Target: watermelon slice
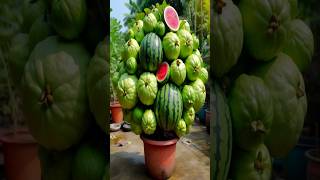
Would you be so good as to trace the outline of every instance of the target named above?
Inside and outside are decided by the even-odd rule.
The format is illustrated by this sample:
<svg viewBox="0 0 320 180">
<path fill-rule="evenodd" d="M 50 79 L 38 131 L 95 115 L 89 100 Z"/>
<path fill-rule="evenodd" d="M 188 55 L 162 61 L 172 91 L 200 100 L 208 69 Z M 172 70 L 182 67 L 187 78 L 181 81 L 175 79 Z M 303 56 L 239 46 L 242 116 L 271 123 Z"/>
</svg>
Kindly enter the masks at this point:
<svg viewBox="0 0 320 180">
<path fill-rule="evenodd" d="M 163 84 L 167 82 L 170 76 L 170 67 L 168 63 L 166 62 L 164 62 L 160 64 L 156 74 L 157 81 L 161 84 Z"/>
<path fill-rule="evenodd" d="M 164 19 L 167 25 L 171 31 L 176 31 L 174 32 L 178 31 L 180 23 L 179 18 L 179 17 L 176 11 L 173 7 L 169 6 L 167 6 L 164 10 Z"/>
</svg>

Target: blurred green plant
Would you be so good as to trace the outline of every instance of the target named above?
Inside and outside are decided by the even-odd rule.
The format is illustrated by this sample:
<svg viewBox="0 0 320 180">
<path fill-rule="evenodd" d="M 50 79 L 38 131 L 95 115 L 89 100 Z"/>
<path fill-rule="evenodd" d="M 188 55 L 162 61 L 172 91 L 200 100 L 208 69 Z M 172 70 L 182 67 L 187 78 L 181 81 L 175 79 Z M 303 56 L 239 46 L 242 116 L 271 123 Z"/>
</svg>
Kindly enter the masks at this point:
<svg viewBox="0 0 320 180">
<path fill-rule="evenodd" d="M 208 60 L 210 45 L 209 46 L 210 38 L 210 0 L 181 0 L 181 1 L 183 12 L 182 16 L 181 14 L 182 19 L 186 19 L 189 22 L 191 30 L 199 37 L 199 41 L 200 45 L 199 49 L 203 56 L 206 63 L 208 64 L 210 63 L 205 60 Z"/>
<path fill-rule="evenodd" d="M 111 82 L 112 82 L 112 78 L 117 70 L 118 68 L 118 66 L 121 60 L 121 53 L 123 49 L 123 44 L 125 44 L 125 34 L 120 31 L 122 27 L 120 21 L 113 17 L 111 17 L 110 22 L 110 51 L 111 55 L 110 60 L 110 82 Z M 111 96 L 111 100 L 115 101 L 116 100 L 115 89 L 111 83 L 110 84 L 111 92 L 112 92 Z"/>
</svg>

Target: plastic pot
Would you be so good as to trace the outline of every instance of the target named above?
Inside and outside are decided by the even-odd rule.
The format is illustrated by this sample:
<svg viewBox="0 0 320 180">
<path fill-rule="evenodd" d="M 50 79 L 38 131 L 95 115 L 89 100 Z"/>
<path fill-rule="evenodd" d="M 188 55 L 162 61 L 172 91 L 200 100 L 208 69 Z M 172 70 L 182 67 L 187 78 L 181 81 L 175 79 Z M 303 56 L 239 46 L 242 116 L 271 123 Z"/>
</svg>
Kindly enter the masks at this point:
<svg viewBox="0 0 320 180">
<path fill-rule="evenodd" d="M 9 133 L 3 134 L 0 138 L 3 148 L 4 161 L 5 171 L 5 175 L 7 180 L 41 180 L 41 175 L 40 162 L 38 156 L 38 145 L 31 135 L 26 131 L 19 131 L 15 133 Z"/>
<path fill-rule="evenodd" d="M 119 102 L 114 102 L 110 104 L 111 113 L 112 117 L 112 121 L 115 123 L 119 123 L 123 122 L 123 113 L 122 108 Z"/>
<path fill-rule="evenodd" d="M 320 178 L 320 150 L 318 149 L 313 149 L 306 152 L 306 157 L 308 158 L 307 173 L 307 180 L 319 180 Z"/>
<path fill-rule="evenodd" d="M 143 135 L 140 136 L 144 144 L 144 148 L 145 164 L 149 173 L 153 178 L 154 179 L 162 180 L 164 179 L 168 179 L 172 174 L 174 170 L 175 166 L 176 142 L 177 144 L 178 139 L 177 138 L 169 140 L 163 141 L 157 141 L 145 138 Z"/>
</svg>

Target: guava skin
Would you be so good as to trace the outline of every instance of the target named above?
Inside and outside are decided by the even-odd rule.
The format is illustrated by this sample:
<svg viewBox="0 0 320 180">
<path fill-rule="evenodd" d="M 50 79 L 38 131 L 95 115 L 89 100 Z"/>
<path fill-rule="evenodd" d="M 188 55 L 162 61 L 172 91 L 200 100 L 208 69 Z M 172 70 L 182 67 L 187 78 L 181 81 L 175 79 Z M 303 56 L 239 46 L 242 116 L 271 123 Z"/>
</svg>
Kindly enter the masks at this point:
<svg viewBox="0 0 320 180">
<path fill-rule="evenodd" d="M 213 5 L 215 9 L 213 17 L 213 27 L 216 27 L 213 33 L 212 37 L 214 38 L 212 46 L 214 52 L 215 52 L 212 58 L 210 67 L 212 67 L 213 73 L 214 76 L 220 78 L 230 71 L 230 70 L 237 62 L 242 50 L 243 42 L 243 28 L 242 17 L 240 12 L 237 6 L 235 6 L 231 0 L 218 0 L 220 1 L 215 1 Z"/>
<path fill-rule="evenodd" d="M 271 178 L 271 171 L 272 167 L 271 160 L 267 147 L 263 144 L 262 143 L 259 147 L 252 151 L 245 151 L 241 149 L 234 148 L 232 156 L 230 174 L 231 178 L 235 180 L 241 180 L 245 179 L 248 180 L 270 180 Z"/>
<path fill-rule="evenodd" d="M 86 24 L 87 16 L 87 8 L 86 1 L 84 0 L 53 0 L 51 4 L 51 18 L 52 25 L 55 30 L 60 36 L 70 40 L 77 38 L 83 30 Z"/>
<path fill-rule="evenodd" d="M 50 150 L 64 150 L 78 143 L 86 131 L 89 123 L 89 113 L 88 100 L 86 88 L 86 75 L 88 64 L 90 57 L 83 44 L 79 42 L 66 42 L 55 36 L 51 36 L 40 42 L 32 52 L 25 67 L 21 88 L 23 100 L 23 111 L 26 117 L 28 126 L 31 133 L 38 143 Z"/>
<path fill-rule="evenodd" d="M 304 120 L 307 110 L 307 99 L 305 91 L 304 81 L 302 75 L 297 67 L 288 55 L 281 53 L 276 59 L 267 63 L 257 68 L 252 73 L 262 78 L 270 91 L 273 100 L 274 112 L 273 122 L 269 133 L 266 137 L 265 142 L 270 152 L 273 157 L 285 157 L 296 144 L 298 141 L 303 128 Z"/>
<path fill-rule="evenodd" d="M 269 132 L 272 124 L 273 116 L 273 104 L 272 97 L 267 87 L 261 78 L 254 76 L 250 76 L 245 74 L 241 74 L 235 81 L 232 89 L 229 96 L 229 103 L 232 120 L 234 140 L 237 145 L 243 149 L 248 150 L 253 150 L 257 148 L 260 144 L 264 143 L 264 139 Z"/>
<path fill-rule="evenodd" d="M 148 72 L 144 72 L 140 77 L 137 83 L 137 90 L 138 96 L 141 102 L 146 105 L 152 105 L 154 102 L 156 98 L 157 92 L 158 91 L 157 80 L 154 74 Z"/>
<path fill-rule="evenodd" d="M 257 60 L 262 61 L 267 61 L 271 60 L 278 55 L 281 51 L 287 38 L 287 24 L 291 19 L 290 12 L 290 8 L 288 0 L 279 0 L 275 1 L 271 0 L 242 0 L 239 5 L 239 8 L 241 12 L 243 21 L 244 37 L 244 45 L 251 56 Z"/>
<path fill-rule="evenodd" d="M 180 41 L 178 36 L 173 32 L 170 32 L 166 34 L 162 41 L 164 53 L 167 59 L 171 61 L 172 61 L 178 58 L 180 53 Z"/>
</svg>

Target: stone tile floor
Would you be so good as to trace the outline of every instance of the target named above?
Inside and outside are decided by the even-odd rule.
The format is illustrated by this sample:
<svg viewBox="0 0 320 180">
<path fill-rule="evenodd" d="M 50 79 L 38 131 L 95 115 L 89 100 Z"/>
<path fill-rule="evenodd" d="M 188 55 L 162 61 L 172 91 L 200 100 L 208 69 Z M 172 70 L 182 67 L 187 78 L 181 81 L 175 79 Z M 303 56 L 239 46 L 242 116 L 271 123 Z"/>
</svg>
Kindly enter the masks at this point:
<svg viewBox="0 0 320 180">
<path fill-rule="evenodd" d="M 206 131 L 206 127 L 196 123 L 192 128 L 189 134 L 183 138 L 180 139 L 177 144 L 176 155 L 176 168 L 170 180 L 208 180 L 210 176 L 209 140 L 209 135 Z M 130 180 L 134 179 L 141 180 L 146 180 L 151 179 L 148 175 L 144 164 L 143 143 L 140 138 L 140 137 L 131 132 L 118 131 L 116 132 L 110 133 L 110 180 Z"/>
</svg>

